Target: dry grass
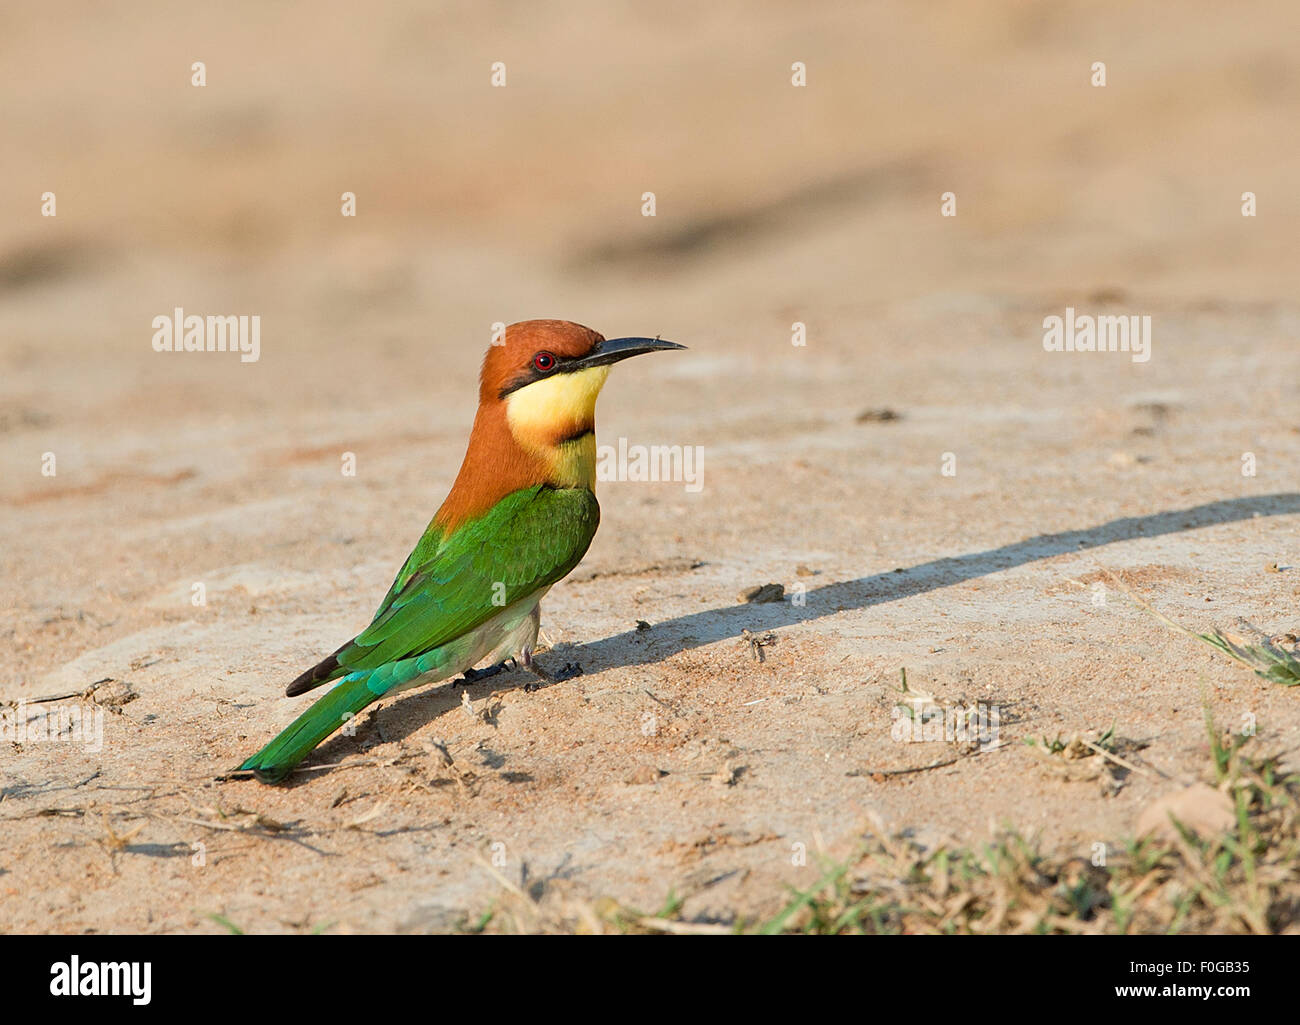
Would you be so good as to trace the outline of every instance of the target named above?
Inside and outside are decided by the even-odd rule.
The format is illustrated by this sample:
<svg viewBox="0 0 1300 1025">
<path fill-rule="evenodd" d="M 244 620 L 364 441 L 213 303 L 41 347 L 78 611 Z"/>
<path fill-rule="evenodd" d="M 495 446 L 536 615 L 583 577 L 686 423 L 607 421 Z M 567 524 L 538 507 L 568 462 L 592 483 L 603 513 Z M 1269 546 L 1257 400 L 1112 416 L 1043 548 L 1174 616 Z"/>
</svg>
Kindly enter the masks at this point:
<svg viewBox="0 0 1300 1025">
<path fill-rule="evenodd" d="M 793 891 L 780 911 L 764 921 L 688 921 L 680 916 L 682 901 L 671 894 L 658 912 L 641 912 L 613 900 L 575 901 L 553 892 L 533 894 L 499 877 L 505 891 L 496 905 L 467 927 L 473 931 L 588 932 L 882 934 L 953 933 L 1151 934 L 1156 933 L 1276 933 L 1300 930 L 1300 842 L 1296 839 L 1300 775 L 1281 776 L 1276 757 L 1249 755 L 1250 737 L 1221 733 L 1207 710 L 1211 755 L 1205 780 L 1232 797 L 1236 812 L 1234 829 L 1205 839 L 1179 825 L 1173 839 L 1149 838 L 1108 845 L 1105 859 L 1061 858 L 1043 853 L 1033 841 L 1011 832 L 977 849 L 927 847 L 909 838 L 869 829 L 854 854 L 841 861 L 828 861 L 819 880 L 807 890 Z"/>
<path fill-rule="evenodd" d="M 1257 635 L 1253 642 L 1243 637 L 1214 629 L 1207 633 L 1197 632 L 1169 618 L 1132 592 L 1117 576 L 1107 573 L 1109 577 L 1141 608 L 1172 629 L 1210 645 L 1240 664 L 1249 668 L 1262 678 L 1287 687 L 1300 685 L 1300 640 L 1292 633 L 1271 638 L 1243 621 L 1243 626 Z"/>
</svg>

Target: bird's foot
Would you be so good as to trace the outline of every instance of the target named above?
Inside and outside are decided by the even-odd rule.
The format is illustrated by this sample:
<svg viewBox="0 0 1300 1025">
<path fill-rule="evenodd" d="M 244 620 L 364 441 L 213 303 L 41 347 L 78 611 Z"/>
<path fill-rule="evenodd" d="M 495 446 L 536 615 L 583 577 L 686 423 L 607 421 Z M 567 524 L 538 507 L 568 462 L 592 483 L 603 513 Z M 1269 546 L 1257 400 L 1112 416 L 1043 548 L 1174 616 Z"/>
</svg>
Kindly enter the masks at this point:
<svg viewBox="0 0 1300 1025">
<path fill-rule="evenodd" d="M 534 658 L 531 651 L 525 650 L 522 654 L 522 666 L 546 683 L 555 683 L 562 682 L 584 674 L 580 664 L 568 662 L 557 672 L 553 674 L 544 669 Z M 532 692 L 540 688 L 541 683 L 529 682 L 524 685 L 525 692 Z"/>
<path fill-rule="evenodd" d="M 495 676 L 504 671 L 513 670 L 518 667 L 518 663 L 513 657 L 491 666 L 480 669 L 471 668 L 464 671 L 461 677 L 455 682 L 459 683 L 470 684 Z"/>
</svg>

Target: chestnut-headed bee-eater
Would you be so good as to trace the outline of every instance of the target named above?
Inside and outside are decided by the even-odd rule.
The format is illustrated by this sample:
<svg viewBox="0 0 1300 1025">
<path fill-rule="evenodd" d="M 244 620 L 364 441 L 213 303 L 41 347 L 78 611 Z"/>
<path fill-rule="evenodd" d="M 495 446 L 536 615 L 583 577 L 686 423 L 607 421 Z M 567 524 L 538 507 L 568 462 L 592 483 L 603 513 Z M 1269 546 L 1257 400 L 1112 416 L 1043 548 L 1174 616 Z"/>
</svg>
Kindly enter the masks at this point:
<svg viewBox="0 0 1300 1025">
<path fill-rule="evenodd" d="M 482 366 L 477 413 L 462 466 L 450 492 L 396 576 L 368 627 L 287 686 L 290 697 L 330 682 L 335 685 L 266 746 L 239 767 L 264 782 L 280 782 L 315 747 L 357 713 L 388 693 L 465 674 L 484 661 L 495 664 L 517 656 L 524 666 L 539 671 L 533 660 L 543 595 L 582 560 L 598 527 L 594 406 L 612 364 L 638 354 L 685 347 L 655 338 L 633 337 L 608 340 L 588 328 L 565 321 L 539 320 L 517 323 L 505 329 L 504 344 L 490 345 Z"/>
</svg>

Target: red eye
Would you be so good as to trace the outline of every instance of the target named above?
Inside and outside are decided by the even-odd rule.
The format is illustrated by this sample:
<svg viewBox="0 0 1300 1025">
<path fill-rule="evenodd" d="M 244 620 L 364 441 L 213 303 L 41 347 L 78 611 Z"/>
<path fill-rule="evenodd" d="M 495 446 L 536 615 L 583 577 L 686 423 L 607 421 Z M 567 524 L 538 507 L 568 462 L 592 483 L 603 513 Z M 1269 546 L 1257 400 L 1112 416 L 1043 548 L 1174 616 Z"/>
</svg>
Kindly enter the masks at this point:
<svg viewBox="0 0 1300 1025">
<path fill-rule="evenodd" d="M 533 363 L 536 370 L 543 373 L 547 373 L 553 370 L 556 365 L 556 359 L 551 353 L 543 351 L 538 353 L 534 356 Z"/>
</svg>

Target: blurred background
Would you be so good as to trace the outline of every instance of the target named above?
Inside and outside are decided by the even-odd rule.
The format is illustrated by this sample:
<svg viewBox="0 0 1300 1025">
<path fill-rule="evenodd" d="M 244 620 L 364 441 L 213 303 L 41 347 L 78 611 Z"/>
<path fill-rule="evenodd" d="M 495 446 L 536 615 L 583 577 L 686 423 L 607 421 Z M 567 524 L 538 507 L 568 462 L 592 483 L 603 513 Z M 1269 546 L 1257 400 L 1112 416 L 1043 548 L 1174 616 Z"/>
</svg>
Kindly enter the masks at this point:
<svg viewBox="0 0 1300 1025">
<path fill-rule="evenodd" d="M 1267 300 L 1292 293 L 1300 212 L 1296 186 L 1299 11 L 1294 3 L 961 2 L 749 3 L 374 3 L 240 3 L 211 6 L 123 3 L 6 4 L 1 16 L 0 274 L 6 371 L 22 373 L 69 345 L 132 354 L 151 314 L 177 304 L 263 313 L 270 379 L 281 381 L 274 354 L 347 334 L 332 370 L 364 372 L 386 344 L 418 335 L 431 344 L 419 371 L 463 348 L 472 363 L 490 322 L 553 314 L 592 322 L 604 331 L 671 330 L 759 338 L 790 320 L 789 309 L 822 309 L 826 318 L 947 294 L 1013 293 L 1117 287 L 1163 296 Z M 956 192 L 959 217 L 938 217 L 940 192 Z M 1239 195 L 1258 194 L 1260 217 L 1243 221 Z M 340 217 L 341 192 L 357 194 L 357 218 Z M 40 195 L 57 193 L 58 217 L 40 217 Z M 1107 87 L 1090 86 L 1092 61 L 1107 62 Z M 658 217 L 641 217 L 642 192 L 656 192 Z M 807 88 L 791 87 L 792 62 L 807 64 Z M 206 63 L 207 87 L 190 85 L 192 62 Z M 507 65 L 507 87 L 490 86 L 495 61 Z"/>
</svg>

